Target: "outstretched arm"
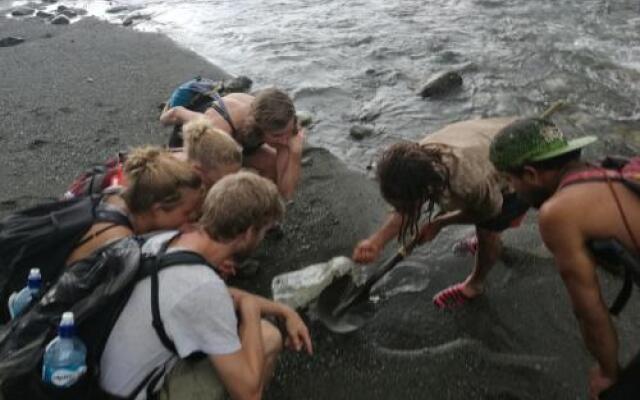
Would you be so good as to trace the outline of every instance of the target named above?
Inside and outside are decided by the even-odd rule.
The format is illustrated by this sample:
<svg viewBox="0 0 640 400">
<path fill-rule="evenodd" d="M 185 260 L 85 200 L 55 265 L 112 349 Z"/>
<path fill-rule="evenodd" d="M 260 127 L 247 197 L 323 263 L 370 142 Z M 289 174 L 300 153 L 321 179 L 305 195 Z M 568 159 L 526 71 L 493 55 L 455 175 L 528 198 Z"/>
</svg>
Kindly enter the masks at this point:
<svg viewBox="0 0 640 400">
<path fill-rule="evenodd" d="M 183 124 L 192 120 L 203 116 L 203 114 L 189 110 L 182 106 L 178 106 L 171 108 L 165 108 L 160 117 L 160 122 L 164 125 L 174 125 Z"/>
<path fill-rule="evenodd" d="M 286 327 L 288 336 L 286 341 L 288 345 L 292 350 L 299 351 L 304 348 L 308 354 L 313 354 L 313 349 L 311 339 L 308 330 L 306 326 L 296 311 L 283 304 L 272 301 L 260 296 L 257 296 L 236 288 L 229 288 L 229 291 L 234 299 L 241 299 L 249 297 L 253 299 L 258 305 L 262 316 L 274 316 L 283 321 Z"/>
<path fill-rule="evenodd" d="M 385 245 L 399 234 L 402 222 L 402 216 L 398 212 L 393 211 L 389 215 L 381 227 L 366 239 L 363 240 L 358 243 L 355 248 L 352 256 L 353 260 L 359 263 L 370 263 L 377 259 Z"/>
<path fill-rule="evenodd" d="M 618 358 L 618 343 L 617 336 L 606 306 L 602 297 L 596 271 L 596 263 L 586 246 L 587 238 L 577 225 L 577 221 L 567 210 L 559 209 L 547 209 L 543 208 L 540 214 L 540 230 L 543 240 L 553 255 L 558 269 L 569 293 L 575 314 L 579 322 L 586 347 L 598 362 L 602 374 L 613 383 L 617 378 L 619 369 Z"/>
</svg>

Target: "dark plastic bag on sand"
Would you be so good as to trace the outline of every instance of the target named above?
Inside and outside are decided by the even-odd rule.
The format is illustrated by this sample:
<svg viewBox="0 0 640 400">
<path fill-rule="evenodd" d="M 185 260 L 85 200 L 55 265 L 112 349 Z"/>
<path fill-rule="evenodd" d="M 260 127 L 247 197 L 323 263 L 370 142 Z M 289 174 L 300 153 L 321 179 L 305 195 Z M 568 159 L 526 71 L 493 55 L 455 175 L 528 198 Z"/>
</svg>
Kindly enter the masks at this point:
<svg viewBox="0 0 640 400">
<path fill-rule="evenodd" d="M 99 387 L 99 361 L 112 327 L 135 285 L 141 258 L 140 244 L 133 238 L 124 238 L 89 257 L 70 266 L 57 281 L 29 311 L 0 329 L 0 388 L 5 399 L 17 399 L 110 398 Z M 71 388 L 61 391 L 42 382 L 40 375 L 42 358 L 46 344 L 55 337 L 61 314 L 66 311 L 73 311 L 79 336 L 87 346 L 87 371 L 82 379 Z"/>
</svg>

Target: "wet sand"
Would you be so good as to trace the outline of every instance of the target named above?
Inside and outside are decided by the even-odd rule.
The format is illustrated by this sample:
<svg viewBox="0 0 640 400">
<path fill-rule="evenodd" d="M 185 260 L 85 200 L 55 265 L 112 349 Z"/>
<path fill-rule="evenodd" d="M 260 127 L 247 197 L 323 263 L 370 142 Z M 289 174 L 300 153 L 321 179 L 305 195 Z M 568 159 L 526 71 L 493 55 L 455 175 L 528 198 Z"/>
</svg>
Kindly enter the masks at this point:
<svg viewBox="0 0 640 400">
<path fill-rule="evenodd" d="M 381 287 L 381 293 L 401 292 L 379 302 L 377 317 L 363 330 L 344 336 L 331 334 L 310 317 L 316 353 L 313 357 L 286 353 L 281 359 L 276 378 L 265 396 L 269 399 L 581 399 L 586 397 L 586 373 L 592 362 L 586 353 L 563 286 L 546 251 L 540 243 L 532 214 L 523 227 L 505 234 L 505 260 L 494 268 L 484 297 L 455 312 L 439 312 L 430 304 L 433 293 L 467 276 L 472 260 L 453 256 L 450 246 L 470 231 L 466 228 L 447 228 L 431 246 L 422 248 L 400 265 Z M 25 43 L 0 50 L 0 200 L 0 214 L 61 193 L 73 176 L 90 164 L 131 145 L 166 142 L 169 132 L 159 126 L 157 106 L 176 84 L 200 73 L 216 79 L 226 74 L 193 53 L 179 48 L 162 36 L 139 33 L 89 19 L 70 26 L 55 27 L 36 21 L 0 21 L 0 36 L 24 36 Z M 238 283 L 268 296 L 271 278 L 276 274 L 328 259 L 338 254 L 349 255 L 355 242 L 370 232 L 384 218 L 385 208 L 373 181 L 351 170 L 324 149 L 306 149 L 302 184 L 293 204 L 288 209 L 282 238 L 269 238 L 256 256 L 262 267 L 255 277 Z M 638 349 L 640 300 L 636 292 L 617 322 L 621 339 L 621 358 L 626 362 Z M 619 279 L 602 273 L 602 283 L 609 302 L 620 287 Z"/>
</svg>

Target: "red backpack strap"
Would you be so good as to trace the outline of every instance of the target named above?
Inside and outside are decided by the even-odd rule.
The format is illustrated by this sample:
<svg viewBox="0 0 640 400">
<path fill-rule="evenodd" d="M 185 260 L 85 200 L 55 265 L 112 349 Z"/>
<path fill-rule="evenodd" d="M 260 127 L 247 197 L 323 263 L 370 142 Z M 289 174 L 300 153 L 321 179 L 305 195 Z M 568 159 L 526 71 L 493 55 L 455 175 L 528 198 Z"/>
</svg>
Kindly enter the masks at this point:
<svg viewBox="0 0 640 400">
<path fill-rule="evenodd" d="M 589 169 L 570 173 L 564 176 L 560 183 L 559 188 L 560 189 L 572 184 L 586 182 L 601 182 L 610 180 L 619 181 L 623 179 L 622 175 L 619 171 L 595 166 Z"/>
</svg>

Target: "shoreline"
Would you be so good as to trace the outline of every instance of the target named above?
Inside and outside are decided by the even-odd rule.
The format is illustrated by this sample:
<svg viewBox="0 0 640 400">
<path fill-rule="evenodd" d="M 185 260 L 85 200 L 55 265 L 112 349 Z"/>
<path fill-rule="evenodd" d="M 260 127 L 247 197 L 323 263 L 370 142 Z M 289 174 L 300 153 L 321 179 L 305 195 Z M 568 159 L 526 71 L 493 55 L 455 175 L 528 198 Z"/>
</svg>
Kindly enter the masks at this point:
<svg viewBox="0 0 640 400">
<path fill-rule="evenodd" d="M 585 351 L 561 281 L 548 255 L 542 250 L 533 214 L 522 228 L 504 234 L 509 251 L 491 275 L 486 296 L 451 314 L 438 311 L 431 305 L 431 295 L 468 274 L 471 260 L 451 256 L 450 245 L 469 232 L 466 228 L 450 227 L 430 246 L 426 246 L 404 261 L 385 284 L 394 288 L 420 281 L 425 283 L 420 291 L 395 295 L 380 302 L 376 318 L 365 329 L 343 337 L 329 333 L 316 321 L 309 321 L 316 351 L 314 357 L 283 353 L 274 380 L 266 394 L 267 399 L 452 399 L 572 399 L 586 397 L 586 372 L 592 363 Z M 157 107 L 177 84 L 199 74 L 217 79 L 227 76 L 224 71 L 160 34 L 138 32 L 89 17 L 69 26 L 53 26 L 37 20 L 10 20 L 0 17 L 0 37 L 23 36 L 26 42 L 0 50 L 0 89 L 0 215 L 61 194 L 77 173 L 128 146 L 166 143 L 170 129 L 160 127 Z M 239 283 L 268 296 L 272 276 L 340 255 L 349 255 L 354 243 L 369 233 L 384 217 L 386 209 L 374 182 L 349 168 L 325 149 L 311 148 L 304 151 L 308 160 L 294 203 L 288 207 L 282 239 L 269 238 L 254 257 L 262 265 L 257 275 Z M 640 300 L 636 292 L 618 322 L 623 362 L 638 350 Z M 619 280 L 603 273 L 601 281 L 609 300 L 619 289 Z"/>
</svg>

